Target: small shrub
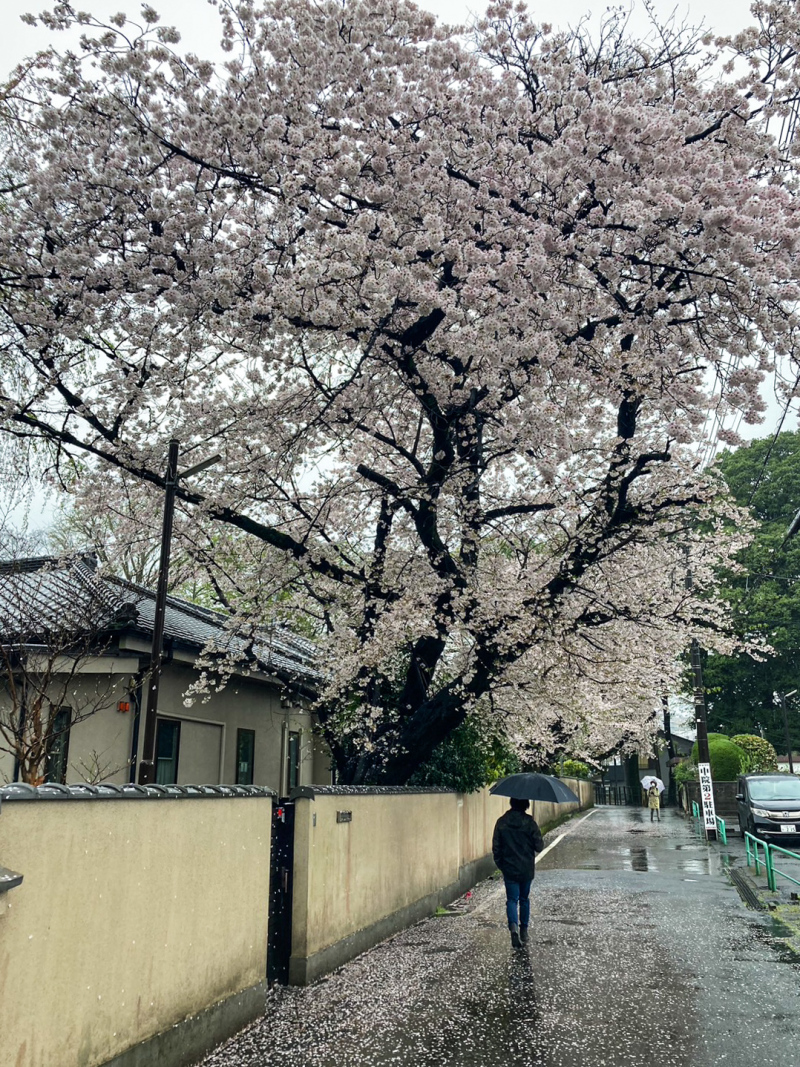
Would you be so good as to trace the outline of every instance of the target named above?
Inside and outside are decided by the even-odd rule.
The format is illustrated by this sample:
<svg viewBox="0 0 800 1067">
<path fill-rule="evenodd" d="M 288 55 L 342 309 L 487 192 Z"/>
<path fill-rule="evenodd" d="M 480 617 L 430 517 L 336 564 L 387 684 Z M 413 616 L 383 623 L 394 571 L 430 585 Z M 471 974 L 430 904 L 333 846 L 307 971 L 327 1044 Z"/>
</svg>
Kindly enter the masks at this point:
<svg viewBox="0 0 800 1067">
<path fill-rule="evenodd" d="M 562 765 L 557 770 L 562 776 L 583 779 L 589 779 L 592 772 L 590 767 L 585 763 L 579 760 L 573 759 L 565 759 Z"/>
<path fill-rule="evenodd" d="M 750 761 L 748 756 L 743 749 L 723 735 L 715 734 L 709 734 L 709 752 L 712 778 L 716 781 L 735 781 L 736 777 L 747 770 Z M 698 763 L 698 746 L 696 741 L 692 750 L 692 760 Z"/>
<path fill-rule="evenodd" d="M 740 734 L 731 738 L 732 742 L 742 748 L 749 758 L 749 770 L 755 773 L 769 773 L 778 771 L 777 755 L 774 748 L 767 740 L 756 735 L 748 735 Z"/>
<path fill-rule="evenodd" d="M 698 777 L 698 772 L 697 765 L 693 763 L 688 759 L 684 759 L 680 763 L 676 765 L 673 771 L 673 776 L 677 786 L 679 787 L 690 781 L 696 781 Z"/>
</svg>

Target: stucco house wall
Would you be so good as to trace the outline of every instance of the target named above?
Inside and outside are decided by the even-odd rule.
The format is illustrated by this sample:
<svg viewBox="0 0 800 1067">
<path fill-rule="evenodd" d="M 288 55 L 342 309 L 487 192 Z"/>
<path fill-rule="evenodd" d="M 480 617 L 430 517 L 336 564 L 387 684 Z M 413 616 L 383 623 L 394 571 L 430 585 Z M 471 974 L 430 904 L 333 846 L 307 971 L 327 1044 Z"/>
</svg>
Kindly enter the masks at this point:
<svg viewBox="0 0 800 1067">
<path fill-rule="evenodd" d="M 299 785 L 330 783 L 329 762 L 314 735 L 311 713 L 297 706 L 282 705 L 280 691 L 271 684 L 244 678 L 231 680 L 224 690 L 212 693 L 207 702 L 196 701 L 187 708 L 184 695 L 196 674 L 189 665 L 168 664 L 162 674 L 159 695 L 159 716 L 181 721 L 178 784 L 235 784 L 237 730 L 245 729 L 254 731 L 253 785 L 267 786 L 280 794 L 286 793 L 287 736 L 291 730 L 300 734 Z M 69 736 L 67 783 L 77 783 L 99 777 L 117 785 L 129 781 L 135 724 L 135 700 L 131 697 L 138 681 L 135 669 L 110 676 L 106 703 L 87 719 L 72 726 Z M 94 694 L 94 684 L 78 679 L 71 690 L 70 703 L 76 711 L 89 705 Z M 14 759 L 9 753 L 0 753 L 0 783 L 13 781 Z M 137 764 L 144 752 L 144 713 L 139 720 Z M 119 703 L 128 704 L 130 711 L 119 712 Z M 0 702 L 8 706 L 8 698 L 0 692 Z"/>
</svg>

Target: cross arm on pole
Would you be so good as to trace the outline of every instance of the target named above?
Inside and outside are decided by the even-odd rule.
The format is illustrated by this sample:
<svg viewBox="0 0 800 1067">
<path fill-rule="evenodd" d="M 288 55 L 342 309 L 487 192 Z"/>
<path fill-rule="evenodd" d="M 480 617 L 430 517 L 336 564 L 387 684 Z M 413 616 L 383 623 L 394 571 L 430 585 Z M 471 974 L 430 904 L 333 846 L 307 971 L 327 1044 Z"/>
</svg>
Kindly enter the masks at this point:
<svg viewBox="0 0 800 1067">
<path fill-rule="evenodd" d="M 180 480 L 189 477 L 202 471 L 219 462 L 222 458 L 222 454 L 216 454 L 200 462 L 189 468 L 177 473 L 177 479 Z"/>
</svg>

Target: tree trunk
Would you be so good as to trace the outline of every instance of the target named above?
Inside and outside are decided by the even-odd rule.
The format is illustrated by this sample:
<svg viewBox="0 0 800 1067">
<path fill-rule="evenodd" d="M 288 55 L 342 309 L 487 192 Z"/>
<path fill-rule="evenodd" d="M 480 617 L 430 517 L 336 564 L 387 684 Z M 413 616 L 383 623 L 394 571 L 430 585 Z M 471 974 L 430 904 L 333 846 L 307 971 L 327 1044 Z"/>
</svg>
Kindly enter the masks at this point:
<svg viewBox="0 0 800 1067">
<path fill-rule="evenodd" d="M 386 739 L 386 745 L 377 744 L 372 752 L 358 751 L 346 757 L 334 739 L 328 742 L 337 758 L 337 782 L 344 785 L 371 785 L 404 786 L 420 766 L 429 760 L 435 749 L 466 717 L 464 702 L 450 687 L 446 687 L 421 704 L 401 726 L 399 734 Z"/>
</svg>

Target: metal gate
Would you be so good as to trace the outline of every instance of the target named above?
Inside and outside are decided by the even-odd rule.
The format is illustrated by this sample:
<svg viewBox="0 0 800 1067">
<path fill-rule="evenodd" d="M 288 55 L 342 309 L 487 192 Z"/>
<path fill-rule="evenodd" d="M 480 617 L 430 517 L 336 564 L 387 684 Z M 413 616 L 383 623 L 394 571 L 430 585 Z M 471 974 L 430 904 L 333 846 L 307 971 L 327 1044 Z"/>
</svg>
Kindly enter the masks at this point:
<svg viewBox="0 0 800 1067">
<path fill-rule="evenodd" d="M 267 979 L 269 984 L 277 983 L 288 984 L 292 934 L 292 903 L 295 807 L 293 801 L 280 801 L 273 810 L 268 938 Z"/>
<path fill-rule="evenodd" d="M 631 792 L 628 786 L 616 783 L 608 784 L 595 783 L 595 805 L 629 805 L 635 803 L 631 795 Z"/>
</svg>

